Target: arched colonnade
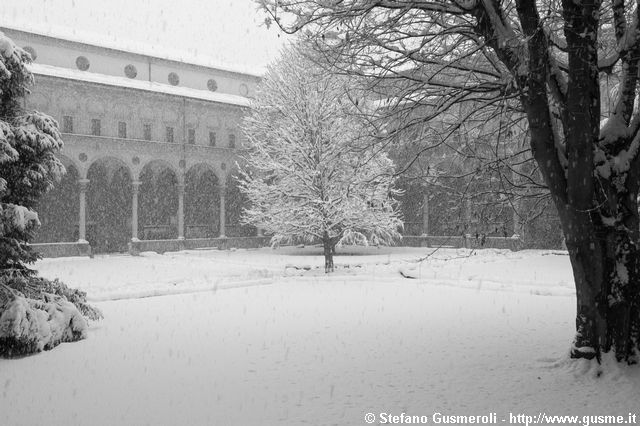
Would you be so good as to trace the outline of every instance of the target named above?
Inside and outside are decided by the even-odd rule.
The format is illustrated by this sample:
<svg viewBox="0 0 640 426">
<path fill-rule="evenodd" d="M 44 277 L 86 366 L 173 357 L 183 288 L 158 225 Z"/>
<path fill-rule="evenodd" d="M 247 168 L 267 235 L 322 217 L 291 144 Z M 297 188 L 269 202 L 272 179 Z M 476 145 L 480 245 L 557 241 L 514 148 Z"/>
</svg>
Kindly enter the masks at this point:
<svg viewBox="0 0 640 426">
<path fill-rule="evenodd" d="M 104 156 L 96 159 L 84 169 L 68 157 L 60 156 L 67 172 L 59 183 L 42 199 L 37 208 L 42 225 L 34 242 L 88 241 L 94 252 L 125 252 L 129 241 L 172 239 L 226 237 L 229 218 L 232 220 L 230 229 L 233 236 L 244 236 L 255 235 L 254 230 L 239 225 L 243 200 L 231 172 L 224 174 L 211 165 L 204 162 L 193 165 L 181 173 L 175 167 L 163 160 L 152 160 L 133 171 L 125 161 L 114 156 Z M 231 203 L 226 202 L 229 194 L 232 198 Z"/>
</svg>

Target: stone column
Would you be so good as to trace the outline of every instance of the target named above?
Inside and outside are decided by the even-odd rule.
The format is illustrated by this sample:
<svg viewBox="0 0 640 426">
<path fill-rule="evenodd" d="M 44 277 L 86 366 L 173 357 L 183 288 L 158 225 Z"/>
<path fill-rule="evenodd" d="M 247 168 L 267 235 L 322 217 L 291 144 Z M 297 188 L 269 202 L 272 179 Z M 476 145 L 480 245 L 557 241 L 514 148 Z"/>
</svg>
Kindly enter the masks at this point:
<svg viewBox="0 0 640 426">
<path fill-rule="evenodd" d="M 133 181 L 132 184 L 132 236 L 131 241 L 139 241 L 138 234 L 138 202 L 139 188 L 142 182 L 138 181 Z"/>
<path fill-rule="evenodd" d="M 184 240 L 184 202 L 185 184 L 178 184 L 178 240 Z"/>
<path fill-rule="evenodd" d="M 226 222 L 226 186 L 220 186 L 219 191 L 220 189 L 220 230 L 219 237 L 222 238 L 226 237 L 226 232 L 225 228 Z"/>
<path fill-rule="evenodd" d="M 79 234 L 78 238 L 80 242 L 86 242 L 86 193 L 89 182 L 89 179 L 79 179 L 78 184 L 79 182 Z"/>
<path fill-rule="evenodd" d="M 423 216 L 423 227 L 422 234 L 426 236 L 429 235 L 429 195 L 426 191 L 423 197 L 423 206 L 422 210 Z"/>
</svg>

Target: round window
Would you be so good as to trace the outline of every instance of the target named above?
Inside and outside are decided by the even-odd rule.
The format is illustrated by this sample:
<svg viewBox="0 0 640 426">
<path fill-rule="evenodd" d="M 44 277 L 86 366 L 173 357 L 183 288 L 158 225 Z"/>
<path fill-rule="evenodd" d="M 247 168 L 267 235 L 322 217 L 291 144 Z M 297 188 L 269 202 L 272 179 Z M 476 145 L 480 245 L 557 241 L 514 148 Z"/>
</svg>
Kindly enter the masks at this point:
<svg viewBox="0 0 640 426">
<path fill-rule="evenodd" d="M 215 92 L 217 89 L 218 88 L 216 80 L 212 79 L 209 79 L 207 82 L 207 87 L 210 91 Z"/>
<path fill-rule="evenodd" d="M 127 77 L 132 79 L 136 77 L 137 75 L 137 70 L 135 66 L 131 64 L 125 65 L 124 72 Z"/>
<path fill-rule="evenodd" d="M 83 71 L 85 71 L 89 69 L 90 65 L 90 63 L 88 59 L 84 56 L 78 56 L 76 60 L 76 64 L 77 68 Z"/>
<path fill-rule="evenodd" d="M 169 73 L 168 78 L 169 83 L 174 86 L 178 85 L 180 81 L 178 74 L 174 72 L 170 72 L 172 73 Z"/>
<path fill-rule="evenodd" d="M 248 94 L 248 87 L 245 83 L 241 84 L 239 90 L 240 88 L 240 94 L 243 96 L 247 96 Z"/>
<path fill-rule="evenodd" d="M 29 46 L 26 46 L 22 49 L 25 51 L 31 56 L 32 61 L 35 61 L 37 57 L 37 53 L 33 47 Z"/>
</svg>

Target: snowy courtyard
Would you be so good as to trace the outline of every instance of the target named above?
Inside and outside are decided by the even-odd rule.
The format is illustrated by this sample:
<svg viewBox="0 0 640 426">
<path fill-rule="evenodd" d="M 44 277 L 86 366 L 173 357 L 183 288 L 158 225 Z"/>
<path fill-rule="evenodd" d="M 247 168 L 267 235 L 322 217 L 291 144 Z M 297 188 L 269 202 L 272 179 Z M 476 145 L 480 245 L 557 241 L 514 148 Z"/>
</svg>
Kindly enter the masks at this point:
<svg viewBox="0 0 640 426">
<path fill-rule="evenodd" d="M 88 291 L 88 299 L 104 311 L 105 319 L 93 325 L 86 340 L 21 359 L 0 359 L 0 388 L 2 392 L 2 425 L 54 424 L 59 425 L 364 425 L 366 413 L 429 416 L 437 412 L 449 415 L 497 414 L 498 424 L 511 413 L 533 415 L 627 415 L 636 411 L 640 390 L 639 370 L 605 361 L 601 375 L 585 361 L 569 361 L 568 352 L 574 331 L 575 299 L 568 256 L 564 252 L 404 248 L 341 248 L 336 255 L 336 273 L 325 276 L 320 247 L 225 251 L 203 250 L 163 254 L 144 253 L 139 257 L 118 255 L 40 260 L 37 265 L 42 275 Z"/>
<path fill-rule="evenodd" d="M 186 0 L 84 2 L 73 0 L 2 0 L 0 18 L 0 426 L 192 426 L 366 425 L 371 424 L 640 425 L 640 1 L 453 1 Z"/>
</svg>

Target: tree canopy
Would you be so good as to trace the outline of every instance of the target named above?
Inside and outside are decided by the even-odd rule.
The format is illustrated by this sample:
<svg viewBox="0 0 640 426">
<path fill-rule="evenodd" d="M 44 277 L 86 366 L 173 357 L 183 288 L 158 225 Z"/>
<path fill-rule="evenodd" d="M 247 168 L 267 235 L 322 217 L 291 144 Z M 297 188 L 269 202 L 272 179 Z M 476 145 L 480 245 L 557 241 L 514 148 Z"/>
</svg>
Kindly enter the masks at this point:
<svg viewBox="0 0 640 426">
<path fill-rule="evenodd" d="M 394 188 L 394 167 L 387 155 L 371 145 L 365 137 L 367 123 L 354 114 L 355 105 L 346 94 L 348 79 L 332 76 L 321 72 L 296 46 L 285 52 L 278 63 L 269 68 L 256 94 L 251 113 L 242 124 L 248 139 L 248 149 L 241 188 L 252 204 L 245 212 L 244 220 L 273 234 L 273 244 L 298 240 L 321 241 L 330 254 L 339 242 L 386 244 L 399 237 L 398 231 L 401 225 L 392 196 L 398 192 Z M 332 263 L 327 257 L 327 270 L 333 269 Z"/>
<path fill-rule="evenodd" d="M 0 273 L 11 271 L 27 271 L 26 265 L 35 261 L 36 255 L 27 244 L 39 224 L 37 213 L 33 210 L 39 197 L 49 190 L 65 169 L 55 156 L 63 145 L 57 123 L 50 117 L 38 112 L 23 111 L 21 104 L 22 99 L 28 92 L 28 86 L 33 84 L 33 77 L 26 67 L 31 60 L 29 54 L 17 46 L 1 32 L 0 35 Z"/>
</svg>

